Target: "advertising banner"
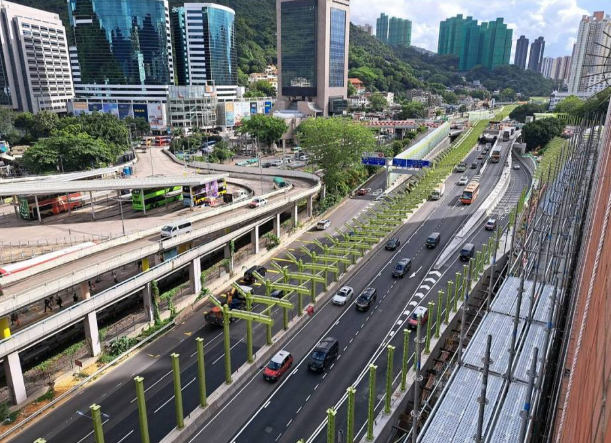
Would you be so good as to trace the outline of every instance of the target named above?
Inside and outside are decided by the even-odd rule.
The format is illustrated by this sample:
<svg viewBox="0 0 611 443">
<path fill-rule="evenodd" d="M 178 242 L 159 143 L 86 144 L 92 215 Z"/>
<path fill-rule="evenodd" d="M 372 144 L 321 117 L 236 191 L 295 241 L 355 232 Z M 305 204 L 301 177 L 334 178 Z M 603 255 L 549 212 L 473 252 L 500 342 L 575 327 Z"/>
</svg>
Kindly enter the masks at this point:
<svg viewBox="0 0 611 443">
<path fill-rule="evenodd" d="M 106 113 L 114 115 L 119 118 L 119 115 L 118 104 L 114 103 L 103 103 L 102 108 L 103 112 Z"/>
<path fill-rule="evenodd" d="M 251 102 L 250 107 L 250 114 L 256 114 L 257 112 L 257 103 L 255 102 Z"/>
<path fill-rule="evenodd" d="M 148 122 L 149 121 L 148 116 L 148 108 L 146 104 L 133 104 L 133 111 L 134 117 L 138 117 L 143 118 Z"/>
<path fill-rule="evenodd" d="M 73 115 L 78 116 L 82 114 L 88 114 L 89 110 L 87 102 L 73 102 L 72 106 L 73 110 Z"/>
<path fill-rule="evenodd" d="M 234 103 L 232 102 L 226 102 L 225 105 L 225 122 L 226 126 L 230 127 L 235 126 L 235 110 Z"/>
<path fill-rule="evenodd" d="M 131 104 L 118 104 L 118 106 L 119 118 L 122 120 L 128 117 L 133 117 L 133 113 L 132 106 Z"/>
<path fill-rule="evenodd" d="M 89 103 L 88 105 L 88 109 L 90 113 L 95 112 L 102 112 L 102 104 L 98 103 Z"/>
<path fill-rule="evenodd" d="M 266 101 L 265 104 L 265 114 L 269 114 L 271 112 L 272 106 L 272 102 L 270 101 Z"/>
<path fill-rule="evenodd" d="M 155 104 L 148 104 L 148 116 L 151 129 L 156 130 L 162 130 L 166 128 L 165 112 L 165 106 L 159 102 Z"/>
</svg>

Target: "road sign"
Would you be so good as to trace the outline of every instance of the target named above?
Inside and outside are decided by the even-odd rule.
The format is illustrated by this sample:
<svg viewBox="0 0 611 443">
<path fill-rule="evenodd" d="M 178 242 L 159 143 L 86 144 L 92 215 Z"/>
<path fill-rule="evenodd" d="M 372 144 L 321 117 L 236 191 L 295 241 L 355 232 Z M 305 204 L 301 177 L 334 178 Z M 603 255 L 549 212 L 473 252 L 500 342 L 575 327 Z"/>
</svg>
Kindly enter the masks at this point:
<svg viewBox="0 0 611 443">
<path fill-rule="evenodd" d="M 408 168 L 421 169 L 425 167 L 431 167 L 431 161 L 421 160 L 407 159 L 393 158 L 393 166 L 403 168 Z"/>
<path fill-rule="evenodd" d="M 382 157 L 383 158 L 375 157 L 363 157 L 362 159 L 362 163 L 363 165 L 374 166 L 385 166 L 386 164 L 386 158 Z"/>
</svg>

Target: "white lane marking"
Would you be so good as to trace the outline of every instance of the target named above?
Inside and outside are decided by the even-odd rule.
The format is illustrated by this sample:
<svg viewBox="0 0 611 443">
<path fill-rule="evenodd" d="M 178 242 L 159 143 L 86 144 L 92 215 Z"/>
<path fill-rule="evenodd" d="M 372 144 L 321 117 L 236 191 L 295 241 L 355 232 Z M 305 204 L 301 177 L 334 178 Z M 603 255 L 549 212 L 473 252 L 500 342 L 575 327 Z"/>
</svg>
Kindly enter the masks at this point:
<svg viewBox="0 0 611 443">
<path fill-rule="evenodd" d="M 418 305 L 418 303 L 414 301 L 412 301 L 407 305 L 412 306 L 414 307 Z"/>
<path fill-rule="evenodd" d="M 87 434 L 87 435 L 77 442 L 77 443 L 81 443 L 89 437 L 94 433 L 93 429 L 91 432 Z M 106 420 L 102 422 L 102 426 L 103 425 L 109 421 L 109 419 L 106 419 Z"/>
<path fill-rule="evenodd" d="M 437 278 L 441 277 L 442 275 L 443 274 L 438 271 L 431 271 L 430 270 L 429 275 L 432 274 L 437 276 Z"/>
<path fill-rule="evenodd" d="M 289 427 L 293 420 L 294 419 L 292 419 L 288 421 L 286 425 L 287 429 Z"/>
<path fill-rule="evenodd" d="M 158 380 L 150 386 L 147 388 L 146 388 L 144 392 L 146 393 L 147 392 L 160 382 L 166 377 L 172 373 L 172 369 L 165 374 Z M 135 402 L 137 399 L 138 398 L 134 398 L 129 402 L 131 403 Z"/>
<path fill-rule="evenodd" d="M 305 398 L 305 402 L 306 402 L 310 399 L 311 395 L 312 394 L 308 395 L 306 399 Z"/>
<path fill-rule="evenodd" d="M 432 278 L 428 277 L 430 278 L 427 278 L 423 281 L 426 282 L 430 282 L 434 284 L 436 281 L 436 279 Z"/>
<path fill-rule="evenodd" d="M 296 414 L 300 414 L 298 413 L 302 410 L 303 406 L 300 406 L 296 413 Z"/>
<path fill-rule="evenodd" d="M 422 293 L 416 293 L 414 296 L 421 299 L 426 295 Z"/>
<path fill-rule="evenodd" d="M 426 291 L 430 291 L 430 289 L 431 287 L 427 285 L 422 285 L 418 288 L 421 289 L 425 289 Z"/>
<path fill-rule="evenodd" d="M 219 361 L 225 357 L 225 353 L 224 352 L 215 360 L 214 360 L 212 364 L 216 364 Z M 243 339 L 241 339 L 230 348 L 230 350 L 232 350 L 238 345 L 245 340 Z"/>
<path fill-rule="evenodd" d="M 134 431 L 135 430 L 132 430 L 121 439 L 116 443 L 120 443 L 122 442 L 130 436 Z"/>
<path fill-rule="evenodd" d="M 269 400 L 264 404 L 263 409 L 267 408 L 270 404 L 271 402 L 271 400 Z"/>
</svg>

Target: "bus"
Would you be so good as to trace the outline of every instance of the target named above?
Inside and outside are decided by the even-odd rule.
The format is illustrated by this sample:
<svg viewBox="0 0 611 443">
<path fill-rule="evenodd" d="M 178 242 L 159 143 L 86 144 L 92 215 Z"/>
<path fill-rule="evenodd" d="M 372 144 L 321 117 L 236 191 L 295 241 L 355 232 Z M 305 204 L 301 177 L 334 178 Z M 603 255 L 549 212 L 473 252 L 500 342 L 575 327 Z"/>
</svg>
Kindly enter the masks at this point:
<svg viewBox="0 0 611 443">
<path fill-rule="evenodd" d="M 466 205 L 470 204 L 477 198 L 479 191 L 480 183 L 475 181 L 471 181 L 464 190 L 460 198 L 460 202 Z"/>
<path fill-rule="evenodd" d="M 82 194 L 78 192 L 77 193 L 41 196 L 38 196 L 38 205 L 41 218 L 66 212 L 79 208 L 83 206 Z M 18 197 L 19 210 L 19 214 L 22 219 L 29 220 L 34 220 L 38 219 L 38 214 L 36 211 L 36 201 L 35 197 Z"/>
<path fill-rule="evenodd" d="M 161 188 L 153 188 L 141 190 L 132 190 L 132 209 L 138 211 L 149 210 L 158 207 L 166 205 L 175 201 L 182 200 L 182 186 L 173 186 L 175 187 Z"/>
<path fill-rule="evenodd" d="M 164 136 L 154 136 L 153 145 L 157 147 L 166 146 L 171 144 L 171 135 L 166 135 Z"/>
<path fill-rule="evenodd" d="M 44 254 L 22 261 L 14 263 L 3 265 L 0 268 L 0 277 L 12 275 L 19 273 L 43 264 L 77 252 L 90 247 L 96 246 L 96 243 L 92 242 L 85 242 L 80 244 L 74 245 L 67 248 Z"/>
<path fill-rule="evenodd" d="M 495 147 L 494 147 L 491 153 L 491 156 L 490 161 L 493 163 L 497 163 L 500 161 L 501 153 L 501 147 L 497 147 L 499 146 Z"/>
<path fill-rule="evenodd" d="M 193 199 L 193 205 L 198 206 L 205 205 L 212 206 L 216 206 L 216 199 L 220 198 L 227 193 L 227 186 L 225 178 L 221 178 L 204 184 L 192 187 L 187 186 L 183 186 L 182 190 L 183 200 L 183 204 L 186 208 L 191 206 L 191 199 Z"/>
</svg>

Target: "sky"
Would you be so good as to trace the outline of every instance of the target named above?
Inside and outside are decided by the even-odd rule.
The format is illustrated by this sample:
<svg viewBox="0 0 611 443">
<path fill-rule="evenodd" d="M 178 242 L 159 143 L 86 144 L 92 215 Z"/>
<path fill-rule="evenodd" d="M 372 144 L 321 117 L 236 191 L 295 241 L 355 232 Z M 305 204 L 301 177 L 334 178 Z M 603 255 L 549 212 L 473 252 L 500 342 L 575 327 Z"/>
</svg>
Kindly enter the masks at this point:
<svg viewBox="0 0 611 443">
<path fill-rule="evenodd" d="M 532 42 L 539 36 L 544 36 L 546 43 L 544 56 L 557 57 L 571 54 L 576 37 L 580 19 L 584 15 L 589 15 L 596 10 L 604 10 L 606 5 L 607 13 L 611 13 L 611 2 L 607 0 L 351 0 L 351 22 L 358 24 L 370 23 L 375 29 L 376 20 L 382 12 L 390 16 L 410 19 L 412 23 L 412 45 L 424 48 L 436 52 L 440 21 L 461 13 L 465 16 L 471 16 L 481 22 L 494 20 L 498 17 L 504 17 L 505 21 L 513 31 L 512 63 L 515 50 L 515 41 L 523 34 Z"/>
</svg>

